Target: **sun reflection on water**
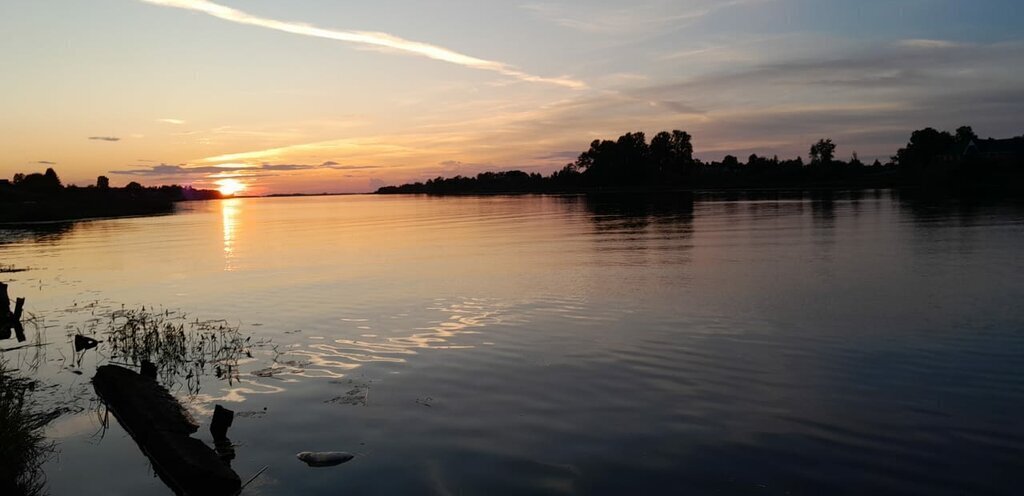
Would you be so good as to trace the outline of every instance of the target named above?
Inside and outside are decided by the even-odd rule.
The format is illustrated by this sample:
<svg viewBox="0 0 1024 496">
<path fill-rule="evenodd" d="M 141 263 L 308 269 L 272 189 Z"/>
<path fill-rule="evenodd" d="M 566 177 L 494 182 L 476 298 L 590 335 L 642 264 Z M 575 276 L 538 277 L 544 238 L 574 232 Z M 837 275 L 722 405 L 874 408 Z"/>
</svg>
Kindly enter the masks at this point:
<svg viewBox="0 0 1024 496">
<path fill-rule="evenodd" d="M 475 349 L 475 345 L 458 342 L 460 336 L 478 334 L 487 326 L 513 322 L 518 319 L 511 313 L 512 303 L 495 299 L 471 298 L 453 301 L 438 299 L 427 310 L 438 312 L 445 317 L 426 326 L 412 329 L 409 335 L 374 339 L 367 336 L 360 340 L 345 338 L 310 344 L 295 343 L 273 353 L 263 350 L 257 353 L 259 359 L 246 361 L 251 365 L 255 365 L 257 369 L 243 370 L 241 379 L 234 384 L 224 384 L 218 389 L 190 396 L 186 404 L 192 413 L 205 417 L 212 414 L 214 405 L 219 402 L 242 404 L 254 395 L 283 393 L 297 382 L 313 379 L 330 379 L 335 381 L 351 376 L 358 369 L 370 363 L 404 363 L 423 350 Z M 348 324 L 362 324 L 370 321 L 363 318 L 342 318 Z M 310 335 L 309 339 L 319 339 Z"/>
<path fill-rule="evenodd" d="M 458 336 L 479 333 L 477 329 L 509 321 L 508 304 L 495 300 L 472 298 L 458 302 L 437 301 L 438 305 L 428 309 L 447 315 L 446 319 L 424 327 L 415 328 L 410 335 L 375 339 L 366 336 L 362 339 L 343 338 L 292 349 L 282 354 L 299 359 L 285 362 L 278 359 L 275 367 L 269 371 L 272 376 L 329 377 L 340 378 L 367 363 L 376 362 L 404 363 L 411 356 L 424 349 L 473 349 L 474 345 L 456 342 Z M 359 324 L 366 319 L 358 319 Z"/>
<path fill-rule="evenodd" d="M 226 199 L 221 201 L 222 226 L 223 238 L 224 270 L 229 272 L 235 270 L 236 255 L 235 255 L 237 232 L 239 225 L 239 215 L 241 208 L 241 199 Z"/>
</svg>

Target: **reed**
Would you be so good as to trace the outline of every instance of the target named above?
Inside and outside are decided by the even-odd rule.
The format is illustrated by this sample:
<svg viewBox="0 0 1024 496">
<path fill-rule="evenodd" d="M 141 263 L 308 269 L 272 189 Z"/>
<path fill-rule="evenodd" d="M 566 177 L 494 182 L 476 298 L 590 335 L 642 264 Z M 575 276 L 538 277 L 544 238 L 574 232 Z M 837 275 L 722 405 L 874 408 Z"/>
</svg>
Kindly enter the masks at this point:
<svg viewBox="0 0 1024 496">
<path fill-rule="evenodd" d="M 242 335 L 237 327 L 223 320 L 190 320 L 183 314 L 165 310 L 143 309 L 123 309 L 112 312 L 110 325 L 105 337 L 113 360 L 140 367 L 145 362 L 152 363 L 164 384 L 173 384 L 183 380 L 185 386 L 190 393 L 198 393 L 201 377 L 212 371 L 219 379 L 237 380 L 239 360 L 251 357 L 251 337 Z"/>
<path fill-rule="evenodd" d="M 45 494 L 45 477 L 41 467 L 55 452 L 53 443 L 46 441 L 41 429 L 55 417 L 38 411 L 38 407 L 31 397 L 36 388 L 38 382 L 21 377 L 0 358 L 0 494 L 16 496 L 32 496 Z"/>
</svg>

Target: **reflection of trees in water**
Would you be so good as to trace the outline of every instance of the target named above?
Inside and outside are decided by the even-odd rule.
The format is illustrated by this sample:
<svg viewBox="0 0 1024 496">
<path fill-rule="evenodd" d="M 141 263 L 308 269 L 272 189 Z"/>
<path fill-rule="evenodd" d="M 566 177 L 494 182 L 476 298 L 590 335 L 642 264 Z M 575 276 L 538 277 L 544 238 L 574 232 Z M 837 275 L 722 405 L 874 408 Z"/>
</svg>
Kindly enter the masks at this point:
<svg viewBox="0 0 1024 496">
<path fill-rule="evenodd" d="M 1020 218 L 1024 213 L 1024 201 L 1017 197 L 996 194 L 988 195 L 969 195 L 951 196 L 923 190 L 893 190 L 893 197 L 897 200 L 901 211 L 912 219 L 915 225 L 922 228 L 941 227 L 950 225 L 973 226 L 991 217 L 1006 218 Z"/>
<path fill-rule="evenodd" d="M 837 192 L 830 190 L 821 190 L 819 191 L 812 191 L 808 194 L 812 211 L 814 223 L 815 227 L 829 229 L 835 227 L 836 214 L 835 209 L 837 197 Z"/>
<path fill-rule="evenodd" d="M 598 231 L 614 230 L 618 231 L 635 232 L 643 231 L 650 226 L 660 227 L 660 230 L 677 231 L 681 228 L 688 233 L 693 222 L 694 196 L 689 192 L 659 194 L 597 194 L 564 197 L 566 202 L 582 204 Z"/>
<path fill-rule="evenodd" d="M 45 244 L 52 244 L 58 242 L 61 238 L 75 230 L 76 223 L 72 222 L 60 222 L 58 223 L 49 223 L 17 225 L 12 227 L 0 227 L 0 245 L 24 242 L 31 242 Z"/>
<path fill-rule="evenodd" d="M 42 433 L 42 428 L 53 419 L 53 415 L 40 413 L 31 396 L 37 386 L 36 382 L 19 376 L 0 359 L 0 494 L 13 496 L 32 495 L 40 495 L 45 493 L 45 478 L 41 467 L 54 453 L 54 445 L 46 441 Z"/>
<path fill-rule="evenodd" d="M 812 190 L 766 190 L 717 192 L 702 195 L 700 199 L 707 199 L 726 202 L 726 209 L 739 209 L 742 201 L 742 208 L 750 213 L 751 219 L 766 218 L 775 218 L 786 215 L 803 216 L 810 207 L 811 218 L 815 228 L 834 228 L 837 217 L 837 207 L 856 216 L 861 212 L 862 204 L 865 199 L 880 200 L 890 194 L 888 190 L 877 189 L 862 190 L 814 189 Z"/>
<path fill-rule="evenodd" d="M 694 194 L 686 192 L 658 194 L 615 194 L 574 196 L 564 197 L 567 203 L 579 203 L 583 205 L 598 230 L 641 231 L 651 226 L 664 228 L 686 226 L 688 231 L 694 220 L 695 204 L 704 201 L 719 203 L 727 215 L 745 213 L 755 219 L 759 217 L 777 217 L 781 215 L 803 215 L 809 206 L 815 223 L 818 227 L 832 227 L 836 217 L 836 206 L 838 201 L 856 208 L 867 193 L 862 191 L 813 190 L 805 191 L 765 190 L 761 191 L 727 190 Z"/>
</svg>

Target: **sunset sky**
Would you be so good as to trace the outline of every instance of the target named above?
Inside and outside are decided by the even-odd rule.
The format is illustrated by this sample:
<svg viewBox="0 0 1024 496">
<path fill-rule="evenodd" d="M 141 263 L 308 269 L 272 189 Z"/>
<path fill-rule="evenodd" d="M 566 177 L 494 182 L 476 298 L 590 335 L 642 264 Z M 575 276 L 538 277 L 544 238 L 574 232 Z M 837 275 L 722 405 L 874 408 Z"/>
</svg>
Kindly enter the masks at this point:
<svg viewBox="0 0 1024 496">
<path fill-rule="evenodd" d="M 345 0 L 5 0 L 0 7 L 0 177 L 54 167 L 66 183 L 91 184 L 99 174 L 108 175 L 114 185 L 179 183 L 211 188 L 217 180 L 234 178 L 256 194 L 294 192 L 364 192 L 384 184 L 510 168 L 547 173 L 574 159 L 595 138 L 613 138 L 625 132 L 683 129 L 694 135 L 696 156 L 709 161 L 730 154 L 806 155 L 809 144 L 822 136 L 835 139 L 841 159 L 856 150 L 863 159 L 888 158 L 917 127 L 972 124 L 980 136 L 1024 135 L 1024 11 L 1019 0 L 781 0 L 491 1 L 475 0 L 354 2 Z"/>
</svg>

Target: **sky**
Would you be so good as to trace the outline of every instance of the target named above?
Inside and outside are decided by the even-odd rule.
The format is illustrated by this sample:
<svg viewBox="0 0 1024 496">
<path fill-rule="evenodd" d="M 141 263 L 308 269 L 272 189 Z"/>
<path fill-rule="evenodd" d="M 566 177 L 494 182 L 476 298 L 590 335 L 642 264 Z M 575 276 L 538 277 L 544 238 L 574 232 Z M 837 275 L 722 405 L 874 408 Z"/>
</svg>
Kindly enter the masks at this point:
<svg viewBox="0 0 1024 496">
<path fill-rule="evenodd" d="M 378 187 L 434 177 L 512 169 L 548 173 L 574 160 L 595 139 L 613 139 L 626 132 L 681 129 L 692 133 L 697 157 L 715 161 L 727 154 L 805 156 L 811 143 L 828 136 L 838 144 L 837 156 L 887 160 L 920 127 L 951 129 L 967 123 L 981 136 L 1006 137 L 1024 135 L 1024 9 L 1018 0 L 636 0 L 624 3 L 605 0 L 382 0 L 371 2 L 333 0 L 5 0 L 0 7 L 0 177 L 54 167 L 65 183 L 92 184 L 98 175 L 109 175 L 112 184 L 181 184 L 212 188 L 229 178 L 244 184 L 250 194 L 372 191 Z"/>
</svg>

